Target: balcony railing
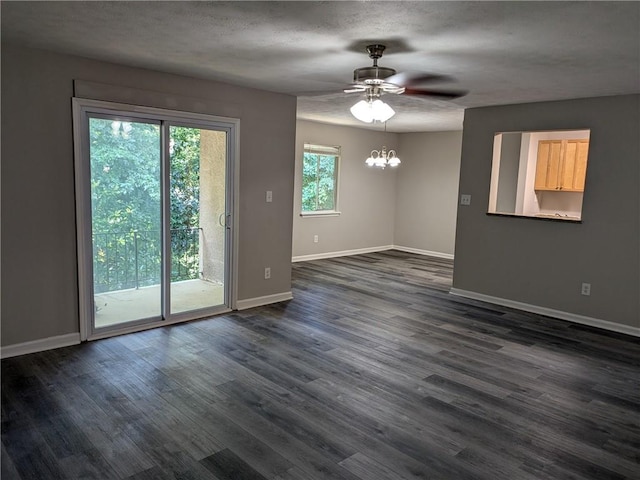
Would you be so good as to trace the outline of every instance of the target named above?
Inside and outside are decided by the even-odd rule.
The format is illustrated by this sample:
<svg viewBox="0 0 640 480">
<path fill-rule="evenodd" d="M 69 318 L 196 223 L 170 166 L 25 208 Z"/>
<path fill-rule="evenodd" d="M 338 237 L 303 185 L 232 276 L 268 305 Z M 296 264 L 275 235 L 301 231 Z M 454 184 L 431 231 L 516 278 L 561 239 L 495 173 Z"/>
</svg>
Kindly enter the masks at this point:
<svg viewBox="0 0 640 480">
<path fill-rule="evenodd" d="M 161 274 L 161 231 L 131 231 L 129 232 L 102 232 L 93 234 L 93 250 L 94 292 L 97 293 L 136 288 L 160 284 Z M 201 228 L 171 229 L 171 281 L 179 281 L 200 278 L 200 240 Z"/>
</svg>

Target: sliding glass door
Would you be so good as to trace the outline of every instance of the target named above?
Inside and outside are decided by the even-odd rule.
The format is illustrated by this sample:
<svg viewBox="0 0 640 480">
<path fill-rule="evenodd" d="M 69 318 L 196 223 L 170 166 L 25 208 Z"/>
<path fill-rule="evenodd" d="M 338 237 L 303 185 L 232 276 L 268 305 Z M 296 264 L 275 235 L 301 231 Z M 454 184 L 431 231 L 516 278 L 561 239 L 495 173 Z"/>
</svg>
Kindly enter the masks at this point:
<svg viewBox="0 0 640 480">
<path fill-rule="evenodd" d="M 180 125 L 169 125 L 170 182 L 169 186 L 171 247 L 171 270 L 170 309 L 172 313 L 179 313 L 223 304 L 226 280 L 225 256 L 226 248 L 226 166 L 227 134 L 223 131 Z"/>
<path fill-rule="evenodd" d="M 76 145 L 76 168 L 81 314 L 85 338 L 105 336 L 164 323 L 189 319 L 229 310 L 231 306 L 230 294 L 232 219 L 231 171 L 235 124 L 200 116 L 148 109 L 131 111 L 102 102 L 74 99 L 74 125 Z"/>
<path fill-rule="evenodd" d="M 162 315 L 161 288 L 162 267 L 161 178 L 161 126 L 159 122 L 141 121 L 110 116 L 92 116 L 88 118 L 89 126 L 91 226 L 94 316 L 96 328 L 111 326 L 143 319 L 160 319 Z"/>
</svg>

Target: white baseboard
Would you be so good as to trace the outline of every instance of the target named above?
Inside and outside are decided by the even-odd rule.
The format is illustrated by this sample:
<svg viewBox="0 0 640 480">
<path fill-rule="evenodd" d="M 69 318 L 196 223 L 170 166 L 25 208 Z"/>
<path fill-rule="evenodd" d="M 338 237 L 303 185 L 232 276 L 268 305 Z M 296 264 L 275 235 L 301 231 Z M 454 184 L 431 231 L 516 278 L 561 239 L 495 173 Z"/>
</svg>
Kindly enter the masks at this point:
<svg viewBox="0 0 640 480">
<path fill-rule="evenodd" d="M 552 317 L 576 323 L 634 336 L 640 337 L 640 328 L 599 319 L 557 310 L 535 305 L 528 304 L 498 297 L 491 296 L 461 289 L 451 288 L 450 293 L 454 295 L 504 306 L 520 310 Z"/>
<path fill-rule="evenodd" d="M 292 258 L 292 262 L 299 262 L 347 256 L 378 252 L 390 250 L 397 250 L 405 252 L 447 259 L 453 259 L 454 255 L 446 253 L 431 251 L 408 247 L 393 245 L 388 245 L 384 246 L 372 247 L 365 248 L 341 251 L 328 252 L 317 254 L 295 256 Z"/>
<path fill-rule="evenodd" d="M 295 256 L 292 258 L 292 262 L 298 262 L 315 260 L 333 258 L 338 257 L 372 253 L 394 249 L 394 245 L 387 245 L 385 246 L 380 246 L 349 250 L 341 251 L 328 252 L 317 254 Z"/>
<path fill-rule="evenodd" d="M 237 301 L 236 306 L 237 310 L 243 310 L 251 308 L 270 304 L 289 300 L 293 299 L 293 295 L 291 291 L 282 293 L 253 298 L 240 300 Z"/>
<path fill-rule="evenodd" d="M 446 259 L 454 259 L 454 255 L 446 253 L 426 250 L 419 249 L 411 247 L 407 247 L 395 245 L 393 249 L 405 252 L 434 257 Z"/>
<path fill-rule="evenodd" d="M 41 339 L 12 345 L 4 346 L 0 348 L 0 359 L 8 358 L 63 347 L 80 344 L 80 333 L 74 333 Z M 242 310 L 250 308 L 293 299 L 292 291 L 283 293 L 242 300 L 237 300 L 237 309 Z M 92 340 L 109 336 L 112 334 L 104 334 L 106 335 L 91 337 Z M 161 325 L 153 324 L 142 329 L 153 328 Z M 185 320 L 177 320 L 179 321 L 168 323 L 163 323 L 162 326 L 174 323 L 179 323 Z M 139 326 L 130 332 L 141 330 Z"/>
<path fill-rule="evenodd" d="M 0 358 L 7 358 L 58 348 L 80 344 L 80 333 L 72 333 L 70 334 L 62 335 L 6 346 L 0 348 Z"/>
</svg>

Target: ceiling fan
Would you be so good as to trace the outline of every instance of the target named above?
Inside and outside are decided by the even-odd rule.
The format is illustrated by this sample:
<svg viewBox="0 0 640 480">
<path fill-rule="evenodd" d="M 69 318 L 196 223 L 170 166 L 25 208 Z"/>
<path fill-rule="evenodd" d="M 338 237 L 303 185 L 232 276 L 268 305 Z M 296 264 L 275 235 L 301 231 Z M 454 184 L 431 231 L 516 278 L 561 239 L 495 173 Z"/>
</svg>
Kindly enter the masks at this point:
<svg viewBox="0 0 640 480">
<path fill-rule="evenodd" d="M 378 61 L 382 56 L 386 46 L 381 44 L 371 44 L 366 47 L 369 57 L 374 61 L 372 66 L 354 69 L 354 83 L 344 90 L 345 93 L 365 93 L 365 99 L 354 105 L 351 109 L 352 114 L 360 120 L 369 123 L 376 120 L 384 122 L 396 113 L 390 107 L 379 99 L 384 94 L 398 94 L 434 97 L 449 100 L 463 96 L 468 92 L 462 91 L 428 89 L 419 87 L 422 83 L 451 80 L 450 78 L 442 75 L 419 73 L 398 73 L 392 68 L 378 66 Z"/>
</svg>

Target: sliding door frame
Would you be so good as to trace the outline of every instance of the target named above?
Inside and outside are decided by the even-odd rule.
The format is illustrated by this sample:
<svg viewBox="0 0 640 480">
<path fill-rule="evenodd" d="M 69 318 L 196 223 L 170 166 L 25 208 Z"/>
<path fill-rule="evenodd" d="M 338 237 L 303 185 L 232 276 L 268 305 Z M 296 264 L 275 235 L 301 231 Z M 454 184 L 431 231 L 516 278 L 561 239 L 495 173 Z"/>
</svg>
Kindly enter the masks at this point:
<svg viewBox="0 0 640 480">
<path fill-rule="evenodd" d="M 75 178 L 79 316 L 81 341 L 90 340 L 182 322 L 209 315 L 227 312 L 237 308 L 238 236 L 239 152 L 240 120 L 233 118 L 80 98 L 72 97 Z M 145 319 L 140 322 L 132 322 L 112 328 L 101 328 L 97 332 L 94 325 L 92 237 L 91 232 L 91 199 L 90 184 L 89 119 L 91 115 L 104 115 L 140 121 L 158 122 L 161 126 L 161 168 L 163 260 L 161 318 Z M 170 315 L 170 281 L 170 227 L 167 222 L 170 207 L 169 192 L 169 147 L 168 128 L 177 125 L 226 132 L 225 264 L 226 264 L 224 305 L 220 307 L 206 308 Z"/>
</svg>

